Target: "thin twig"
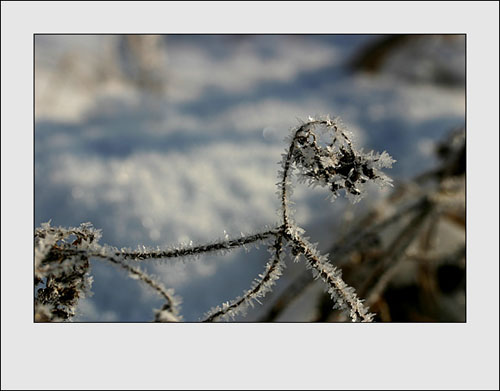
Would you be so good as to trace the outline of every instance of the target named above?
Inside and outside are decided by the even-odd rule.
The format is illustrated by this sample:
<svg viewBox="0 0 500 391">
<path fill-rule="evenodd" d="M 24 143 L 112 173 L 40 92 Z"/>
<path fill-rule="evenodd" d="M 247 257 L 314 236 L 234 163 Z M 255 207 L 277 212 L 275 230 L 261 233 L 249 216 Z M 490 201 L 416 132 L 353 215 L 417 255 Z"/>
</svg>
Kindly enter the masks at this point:
<svg viewBox="0 0 500 391">
<path fill-rule="evenodd" d="M 236 299 L 231 303 L 217 307 L 210 312 L 202 322 L 212 322 L 221 318 L 225 318 L 229 315 L 234 317 L 236 313 L 244 311 L 244 304 L 251 304 L 253 299 L 257 301 L 259 297 L 264 297 L 282 273 L 282 266 L 281 255 L 283 248 L 283 235 L 276 235 L 275 243 L 271 248 L 275 251 L 271 259 L 266 266 L 266 270 L 264 274 L 260 275 L 260 279 L 255 281 L 254 286 L 243 295 L 243 296 Z"/>
<path fill-rule="evenodd" d="M 175 298 L 172 292 L 168 290 L 160 283 L 156 281 L 141 270 L 137 267 L 133 267 L 119 260 L 111 257 L 100 258 L 118 266 L 125 270 L 129 273 L 148 285 L 152 288 L 164 298 L 166 302 L 162 309 L 170 313 L 173 321 L 181 321 L 182 317 L 179 316 L 178 305 L 178 299 Z"/>
</svg>

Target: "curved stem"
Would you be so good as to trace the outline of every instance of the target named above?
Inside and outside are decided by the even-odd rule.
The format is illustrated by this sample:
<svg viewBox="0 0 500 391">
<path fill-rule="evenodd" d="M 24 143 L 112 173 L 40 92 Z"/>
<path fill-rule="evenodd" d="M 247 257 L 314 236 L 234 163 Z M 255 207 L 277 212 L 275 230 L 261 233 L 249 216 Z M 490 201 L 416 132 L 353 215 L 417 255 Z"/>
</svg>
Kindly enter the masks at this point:
<svg viewBox="0 0 500 391">
<path fill-rule="evenodd" d="M 103 259 L 116 265 L 124 269 L 131 274 L 135 276 L 140 280 L 147 284 L 161 295 L 165 299 L 167 303 L 163 306 L 163 310 L 167 310 L 173 317 L 172 320 L 177 321 L 183 320 L 178 316 L 177 301 L 171 293 L 164 287 L 159 282 L 155 281 L 143 271 L 137 268 L 131 266 L 112 257 L 106 257 L 101 259 Z"/>
<path fill-rule="evenodd" d="M 296 146 L 296 141 L 300 134 L 305 131 L 309 127 L 319 125 L 325 125 L 333 128 L 335 132 L 340 134 L 346 142 L 350 149 L 351 147 L 351 143 L 348 137 L 329 119 L 323 120 L 313 120 L 303 124 L 296 130 L 291 140 L 289 148 L 283 162 L 283 173 L 280 185 L 281 189 L 281 200 L 283 224 L 284 224 L 285 230 L 289 228 L 290 224 L 287 204 L 288 202 L 287 187 L 287 183 L 292 163 L 292 159 Z M 308 133 L 313 137 L 316 143 L 316 135 L 313 133 Z"/>
<path fill-rule="evenodd" d="M 306 125 L 302 125 L 295 133 L 291 141 L 290 147 L 283 163 L 283 175 L 281 181 L 281 200 L 282 214 L 284 230 L 286 231 L 290 226 L 288 217 L 287 200 L 287 185 L 288 175 L 291 165 L 291 158 L 292 158 L 295 146 L 295 141 L 298 134 L 304 129 L 302 128 Z"/>
<path fill-rule="evenodd" d="M 315 272 L 315 277 L 321 277 L 325 283 L 329 286 L 329 292 L 336 305 L 341 309 L 346 310 L 354 321 L 361 319 L 363 321 L 368 322 L 372 321 L 373 315 L 369 313 L 368 308 L 364 306 L 361 300 L 357 297 L 353 288 L 348 286 L 342 279 L 339 271 L 323 259 L 309 243 L 304 239 L 299 237 L 296 232 L 292 233 L 290 229 L 293 225 L 290 220 L 288 212 L 287 185 L 289 173 L 292 166 L 292 159 L 296 145 L 296 141 L 300 134 L 306 130 L 309 126 L 320 125 L 333 126 L 336 133 L 338 132 L 345 140 L 351 149 L 351 143 L 347 136 L 333 124 L 328 120 L 315 120 L 302 125 L 297 129 L 291 140 L 290 147 L 283 163 L 283 174 L 281 182 L 281 200 L 283 223 L 283 234 L 286 239 L 293 244 L 293 252 L 297 254 L 302 254 L 310 266 Z"/>
<path fill-rule="evenodd" d="M 258 301 L 258 297 L 264 297 L 281 274 L 282 266 L 281 258 L 280 256 L 283 249 L 283 233 L 281 233 L 276 235 L 276 239 L 273 246 L 274 250 L 273 256 L 266 266 L 266 270 L 264 274 L 260 275 L 261 279 L 256 281 L 251 289 L 246 292 L 243 296 L 236 299 L 230 304 L 223 305 L 222 309 L 220 306 L 210 312 L 202 322 L 212 322 L 229 315 L 235 315 L 238 311 L 243 312 L 245 304 L 250 304 L 252 300 Z"/>
</svg>

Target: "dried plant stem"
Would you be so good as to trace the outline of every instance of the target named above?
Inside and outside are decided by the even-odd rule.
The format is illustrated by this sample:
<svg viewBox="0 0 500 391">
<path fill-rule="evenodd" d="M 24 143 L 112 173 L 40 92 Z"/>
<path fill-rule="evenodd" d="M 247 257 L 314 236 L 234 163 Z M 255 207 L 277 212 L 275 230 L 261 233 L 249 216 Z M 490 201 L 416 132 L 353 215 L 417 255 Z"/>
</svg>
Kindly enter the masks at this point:
<svg viewBox="0 0 500 391">
<path fill-rule="evenodd" d="M 365 322 L 371 322 L 373 317 L 369 312 L 368 308 L 364 306 L 361 300 L 357 298 L 353 288 L 348 286 L 341 278 L 341 273 L 327 261 L 325 257 L 320 256 L 312 246 L 305 239 L 300 237 L 298 233 L 299 229 L 290 219 L 288 209 L 288 190 L 289 172 L 291 168 L 296 142 L 298 137 L 302 136 L 303 132 L 315 125 L 332 125 L 330 120 L 323 121 L 312 121 L 299 127 L 291 139 L 290 146 L 283 163 L 283 170 L 281 182 L 281 200 L 283 223 L 283 233 L 286 239 L 291 242 L 292 250 L 296 255 L 301 254 L 304 256 L 308 264 L 327 285 L 329 292 L 334 300 L 337 307 L 348 311 L 350 316 L 353 321 L 361 320 Z M 319 148 L 316 143 L 316 137 L 312 132 L 313 138 L 313 149 L 318 152 Z M 317 163 L 320 169 L 325 170 L 317 153 Z M 351 145 L 347 137 L 342 132 L 342 135 L 347 142 L 350 149 Z M 335 127 L 336 132 L 339 130 Z"/>
<path fill-rule="evenodd" d="M 368 303 L 373 304 L 378 297 L 378 293 L 381 293 L 394 275 L 395 270 L 393 266 L 403 257 L 407 249 L 417 236 L 418 233 L 422 228 L 427 216 L 431 213 L 433 205 L 430 201 L 421 203 L 421 209 L 406 225 L 400 233 L 392 242 L 389 246 L 383 257 L 368 277 L 360 291 L 367 292 L 366 296 L 370 298 Z"/>
<path fill-rule="evenodd" d="M 293 237 L 286 236 L 293 244 L 293 252 L 302 254 L 305 258 L 308 264 L 313 270 L 313 277 L 320 278 L 329 286 L 328 291 L 335 303 L 336 307 L 347 312 L 353 321 L 371 322 L 373 318 L 373 314 L 369 313 L 369 309 L 363 303 L 356 295 L 354 289 L 346 284 L 342 279 L 340 271 L 329 263 L 326 256 L 322 256 L 304 239 L 297 236 Z"/>
<path fill-rule="evenodd" d="M 167 249 L 119 250 L 111 246 L 91 245 L 80 245 L 82 240 L 80 230 L 52 229 L 48 223 L 36 232 L 38 254 L 36 266 L 41 265 L 52 249 L 54 253 L 48 263 L 57 263 L 53 260 L 74 257 L 78 259 L 97 258 L 110 262 L 126 270 L 132 276 L 147 284 L 165 298 L 166 303 L 156 315 L 156 321 L 174 321 L 179 319 L 176 299 L 172 293 L 141 270 L 128 264 L 126 260 L 137 261 L 191 257 L 210 252 L 223 252 L 257 242 L 262 242 L 274 237 L 274 243 L 268 247 L 272 255 L 264 272 L 243 295 L 212 310 L 205 318 L 207 322 L 234 317 L 267 293 L 281 275 L 284 266 L 282 253 L 285 246 L 290 247 L 295 256 L 302 255 L 315 277 L 320 278 L 326 283 L 327 289 L 335 303 L 335 307 L 343 310 L 355 321 L 371 321 L 373 316 L 357 297 L 353 288 L 348 286 L 342 279 L 340 271 L 330 264 L 326 256 L 320 255 L 312 244 L 300 234 L 304 231 L 293 222 L 289 207 L 292 190 L 290 178 L 293 167 L 299 171 L 299 178 L 312 184 L 327 187 L 333 194 L 334 199 L 341 189 L 354 200 L 361 192 L 362 184 L 369 180 L 390 184 L 390 180 L 379 170 L 384 167 L 390 167 L 393 161 L 387 153 L 377 154 L 373 152 L 367 154 L 354 150 L 350 141 L 346 134 L 337 123 L 327 117 L 323 119 L 311 119 L 293 131 L 287 153 L 283 155 L 279 186 L 282 220 L 279 226 L 254 234 L 231 239 L 227 238 L 209 244 L 183 246 Z M 74 233 L 78 238 L 72 245 L 56 246 L 50 240 Z M 331 133 L 332 139 L 325 143 L 315 128 L 319 128 L 324 134 Z M 90 244 L 95 238 L 89 235 Z M 95 235 L 95 231 L 89 230 L 90 235 Z M 39 274 L 43 275 L 45 271 L 40 269 Z"/>
<path fill-rule="evenodd" d="M 287 308 L 289 304 L 293 302 L 311 283 L 315 281 L 309 272 L 304 271 L 282 292 L 274 302 L 267 312 L 259 318 L 259 322 L 271 322 L 277 319 L 280 314 Z"/>
<path fill-rule="evenodd" d="M 102 257 L 102 259 L 111 263 L 125 270 L 132 276 L 138 279 L 148 285 L 158 293 L 166 300 L 166 304 L 164 305 L 162 309 L 168 312 L 172 315 L 170 320 L 179 321 L 183 318 L 179 316 L 178 305 L 178 299 L 175 298 L 172 292 L 168 290 L 160 283 L 152 278 L 139 268 L 131 266 L 124 262 L 112 257 Z"/>
<path fill-rule="evenodd" d="M 283 249 L 283 235 L 276 235 L 275 243 L 271 248 L 275 251 L 270 261 L 267 263 L 265 273 L 260 275 L 260 279 L 255 281 L 252 288 L 246 292 L 243 296 L 238 298 L 231 303 L 218 307 L 206 316 L 203 322 L 212 322 L 230 315 L 234 316 L 237 310 L 241 308 L 244 311 L 243 304 L 251 304 L 253 299 L 257 301 L 259 297 L 264 297 L 281 274 L 282 266 L 281 254 Z"/>
<path fill-rule="evenodd" d="M 194 246 L 182 247 L 164 250 L 150 250 L 146 249 L 138 251 L 111 251 L 111 256 L 106 247 L 101 248 L 100 251 L 95 251 L 89 252 L 84 250 L 70 249 L 61 249 L 61 254 L 67 256 L 80 255 L 84 254 L 91 257 L 96 257 L 102 259 L 106 259 L 112 257 L 137 261 L 156 259 L 164 259 L 196 256 L 205 253 L 236 249 L 252 243 L 264 241 L 277 234 L 281 228 L 277 228 L 253 234 L 232 239 L 223 240 L 212 243 Z"/>
<path fill-rule="evenodd" d="M 194 256 L 205 253 L 238 248 L 252 243 L 266 240 L 277 233 L 280 229 L 273 229 L 238 238 L 225 240 L 212 243 L 195 246 L 190 246 L 166 250 L 152 251 L 116 252 L 115 255 L 120 256 L 126 259 L 142 260 L 151 259 L 162 259 L 184 257 Z"/>
</svg>

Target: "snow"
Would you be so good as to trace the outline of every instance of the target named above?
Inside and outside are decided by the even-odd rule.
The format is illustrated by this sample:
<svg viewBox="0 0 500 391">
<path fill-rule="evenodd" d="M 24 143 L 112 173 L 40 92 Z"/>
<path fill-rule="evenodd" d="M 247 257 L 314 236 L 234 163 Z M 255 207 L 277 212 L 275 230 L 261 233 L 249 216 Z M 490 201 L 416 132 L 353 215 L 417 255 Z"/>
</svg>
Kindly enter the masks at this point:
<svg viewBox="0 0 500 391">
<path fill-rule="evenodd" d="M 300 119 L 322 115 L 340 116 L 360 147 L 381 152 L 385 150 L 398 162 L 386 174 L 396 179 L 408 178 L 434 164 L 429 152 L 434 142 L 454 127 L 464 124 L 465 94 L 463 87 L 430 84 L 428 71 L 419 82 L 407 80 L 392 69 L 405 58 L 394 58 L 388 72 L 375 76 L 351 73 L 344 66 L 352 55 L 374 36 L 281 36 L 217 36 L 173 35 L 146 42 L 145 47 L 156 47 L 155 56 L 140 61 L 129 55 L 133 44 L 118 36 L 44 36 L 35 37 L 35 226 L 52 219 L 52 225 L 75 226 L 87 221 L 103 231 L 101 242 L 117 247 L 158 246 L 163 247 L 184 243 L 200 244 L 242 232 L 253 233 L 278 222 L 279 199 L 275 196 L 278 164 L 286 145 L 283 140 Z M 186 321 L 197 321 L 211 308 L 241 295 L 264 269 L 268 257 L 265 249 L 252 249 L 248 254 L 240 249 L 224 256 L 206 255 L 196 260 L 174 263 L 153 262 L 147 269 L 184 299 L 181 311 Z M 78 318 L 82 321 L 150 321 L 163 303 L 156 294 L 111 266 L 95 260 L 92 265 L 94 295 L 81 301 Z M 320 245 L 320 250 L 328 247 L 334 219 L 345 206 L 345 200 L 327 201 L 327 191 L 300 185 L 294 189 L 295 218 Z M 374 187 L 360 205 L 385 194 Z M 450 57 L 456 65 L 462 60 L 459 42 Z M 290 266 L 276 285 L 278 290 L 294 272 Z M 151 87 L 149 76 L 153 68 L 155 89 Z M 255 310 L 250 309 L 246 320 L 255 319 Z M 422 51 L 432 57 L 436 50 Z"/>
</svg>

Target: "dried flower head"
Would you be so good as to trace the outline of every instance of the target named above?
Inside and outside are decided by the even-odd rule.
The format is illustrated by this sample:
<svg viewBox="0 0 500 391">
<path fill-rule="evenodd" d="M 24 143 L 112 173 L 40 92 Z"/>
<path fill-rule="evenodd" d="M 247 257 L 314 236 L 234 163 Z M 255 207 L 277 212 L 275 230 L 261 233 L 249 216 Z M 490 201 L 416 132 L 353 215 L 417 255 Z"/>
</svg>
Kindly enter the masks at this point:
<svg viewBox="0 0 500 391">
<path fill-rule="evenodd" d="M 390 168 L 395 160 L 390 157 L 385 151 L 381 154 L 372 152 L 365 153 L 361 150 L 356 150 L 346 131 L 338 119 L 312 119 L 298 128 L 295 133 L 292 140 L 292 160 L 299 171 L 299 179 L 313 186 L 319 185 L 330 189 L 335 199 L 341 190 L 355 202 L 361 198 L 363 184 L 371 180 L 383 185 L 391 185 L 391 180 L 380 169 L 385 168 Z"/>
</svg>

